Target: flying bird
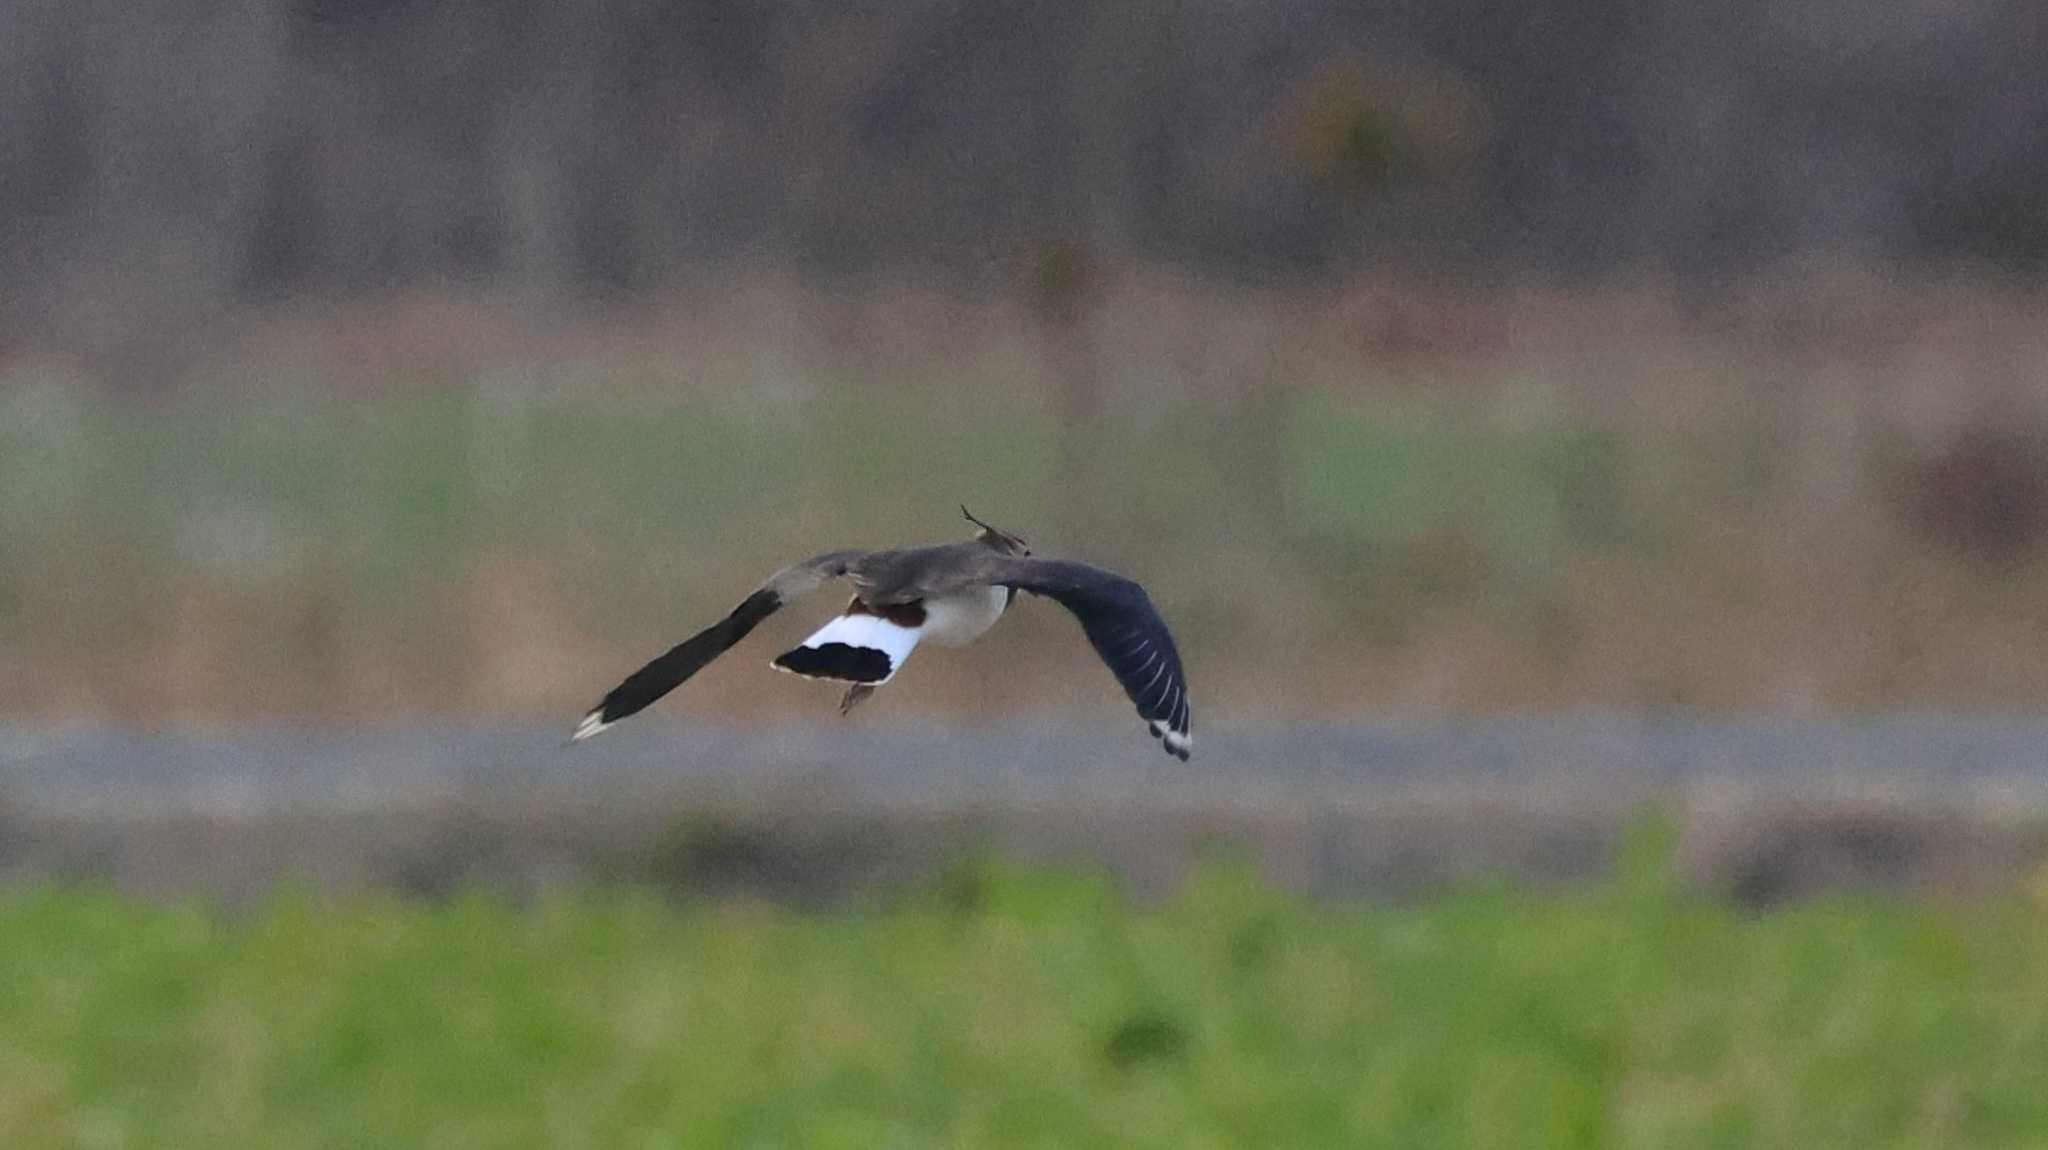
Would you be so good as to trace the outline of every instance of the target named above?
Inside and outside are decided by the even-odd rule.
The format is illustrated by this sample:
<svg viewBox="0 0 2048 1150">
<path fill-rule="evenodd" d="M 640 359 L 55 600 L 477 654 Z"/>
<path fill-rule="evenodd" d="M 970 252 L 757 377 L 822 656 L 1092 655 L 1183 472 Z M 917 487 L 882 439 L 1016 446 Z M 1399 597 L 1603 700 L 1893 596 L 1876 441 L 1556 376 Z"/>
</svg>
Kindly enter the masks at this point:
<svg viewBox="0 0 2048 1150">
<path fill-rule="evenodd" d="M 584 716 L 572 739 L 587 739 L 662 698 L 746 636 L 756 625 L 791 601 L 814 592 L 832 578 L 847 579 L 855 594 L 842 613 L 795 647 L 772 660 L 773 667 L 802 676 L 848 683 L 839 707 L 843 715 L 893 677 L 920 642 L 959 647 L 987 632 L 1022 592 L 1050 598 L 1070 611 L 1166 752 L 1185 762 L 1192 752 L 1191 711 L 1183 669 L 1173 637 L 1142 587 L 1124 576 L 1077 561 L 1034 557 L 1024 540 L 978 520 L 962 506 L 962 514 L 978 529 L 973 540 L 932 546 L 874 551 L 834 550 L 776 572 L 723 619 L 662 654 L 626 678 Z"/>
</svg>

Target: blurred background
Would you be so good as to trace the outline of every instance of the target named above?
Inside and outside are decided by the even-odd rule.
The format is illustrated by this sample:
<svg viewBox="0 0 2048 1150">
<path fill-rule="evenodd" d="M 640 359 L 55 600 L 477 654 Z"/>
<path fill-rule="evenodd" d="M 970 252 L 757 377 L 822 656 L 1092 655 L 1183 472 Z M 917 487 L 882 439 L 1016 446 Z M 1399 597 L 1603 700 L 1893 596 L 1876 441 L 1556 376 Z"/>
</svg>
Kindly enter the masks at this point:
<svg viewBox="0 0 2048 1150">
<path fill-rule="evenodd" d="M 18 720 L 138 723 L 575 715 L 622 670 L 732 605 L 764 572 L 802 553 L 957 537 L 959 502 L 1050 550 L 1089 556 L 1144 578 L 1196 654 L 1205 717 L 1267 718 L 1562 707 L 1823 710 L 1899 706 L 2030 707 L 2048 683 L 2043 272 L 2048 260 L 2048 77 L 2035 65 L 2030 4 L 1490 4 L 1244 6 L 644 3 L 573 0 L 500 5 L 251 0 L 153 9 L 24 0 L 0 27 L 0 708 Z M 1094 707 L 1107 679 L 1077 674 L 1067 623 L 1014 620 L 999 654 L 919 662 L 878 713 Z M 815 715 L 819 691 L 721 665 L 693 688 L 706 714 Z"/>
<path fill-rule="evenodd" d="M 0 9 L 0 857 L 14 998 L 0 991 L 0 1131 L 11 1145 L 319 1145 L 370 1129 L 392 1145 L 1465 1145 L 2015 1145 L 2048 1130 L 2026 1070 L 2048 1068 L 2048 970 L 2039 959 L 2048 792 L 2048 90 L 2038 9 L 2024 0 L 1570 0 L 1259 4 L 416 0 L 14 0 Z M 1196 698 L 1196 761 L 1162 762 L 1065 613 L 1029 604 L 973 649 L 926 654 L 847 722 L 832 691 L 763 668 L 836 602 L 795 609 L 641 719 L 571 753 L 558 740 L 627 671 L 727 611 L 771 569 L 819 550 L 964 538 L 961 502 L 1003 529 L 1139 577 L 1178 633 Z M 681 1055 L 697 1027 L 755 1058 L 751 1085 Z M 546 901 L 584 888 L 683 891 L 698 919 L 639 903 Z M 429 896 L 325 917 L 276 890 Z M 1888 899 L 1764 922 L 1739 916 L 1848 890 Z M 553 908 L 532 918 L 461 900 L 477 889 Z M 256 918 L 160 907 L 198 895 Z M 910 908 L 832 916 L 906 889 Z"/>
</svg>

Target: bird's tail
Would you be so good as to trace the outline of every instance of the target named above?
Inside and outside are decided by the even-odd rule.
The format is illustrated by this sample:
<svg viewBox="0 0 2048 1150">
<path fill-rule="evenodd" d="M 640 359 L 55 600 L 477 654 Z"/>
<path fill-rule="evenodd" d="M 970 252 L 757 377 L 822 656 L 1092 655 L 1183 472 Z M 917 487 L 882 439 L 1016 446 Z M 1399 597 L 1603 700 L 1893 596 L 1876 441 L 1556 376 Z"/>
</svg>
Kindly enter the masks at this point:
<svg viewBox="0 0 2048 1150">
<path fill-rule="evenodd" d="M 877 686 L 890 680 L 918 643 L 924 625 L 921 611 L 914 621 L 893 619 L 864 611 L 851 611 L 834 619 L 795 648 L 774 658 L 772 666 L 803 676 Z"/>
</svg>

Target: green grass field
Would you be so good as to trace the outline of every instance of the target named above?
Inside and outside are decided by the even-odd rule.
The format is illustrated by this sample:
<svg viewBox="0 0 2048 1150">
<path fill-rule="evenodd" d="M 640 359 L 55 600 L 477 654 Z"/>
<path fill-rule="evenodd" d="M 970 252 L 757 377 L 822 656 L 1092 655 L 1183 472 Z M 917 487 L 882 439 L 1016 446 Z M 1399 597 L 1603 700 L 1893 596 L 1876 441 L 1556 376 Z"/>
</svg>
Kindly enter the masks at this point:
<svg viewBox="0 0 2048 1150">
<path fill-rule="evenodd" d="M 255 909 L 150 905 L 91 890 L 16 889 L 0 905 L 0 1146 L 30 1147 L 1329 1146 L 1959 1147 L 2048 1145 L 2048 912 L 2024 895 L 1943 907 L 1841 900 L 1758 917 L 1681 897 L 1650 874 L 1574 895 L 1477 891 L 1402 909 L 1317 907 L 1275 893 L 1239 868 L 1204 869 L 1163 905 L 1136 908 L 1103 880 L 996 868 L 966 869 L 923 893 L 834 913 L 735 903 L 679 905 L 651 893 L 593 892 L 520 908 L 478 897 L 440 904 L 332 900 L 290 891 Z"/>
</svg>

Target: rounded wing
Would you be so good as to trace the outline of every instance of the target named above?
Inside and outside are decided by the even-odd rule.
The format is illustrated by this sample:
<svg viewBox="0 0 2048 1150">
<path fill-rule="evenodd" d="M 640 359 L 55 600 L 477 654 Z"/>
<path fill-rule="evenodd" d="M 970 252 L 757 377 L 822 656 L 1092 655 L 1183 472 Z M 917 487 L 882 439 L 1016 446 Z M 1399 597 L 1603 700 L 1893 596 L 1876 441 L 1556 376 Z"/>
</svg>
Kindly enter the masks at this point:
<svg viewBox="0 0 2048 1150">
<path fill-rule="evenodd" d="M 1192 754 L 1191 711 L 1185 673 L 1172 634 L 1141 586 L 1126 577 L 1082 563 L 1064 560 L 1007 557 L 992 561 L 990 582 L 1056 600 L 1077 618 L 1092 646 L 1114 674 L 1153 735 L 1168 753 L 1184 761 Z"/>
</svg>

